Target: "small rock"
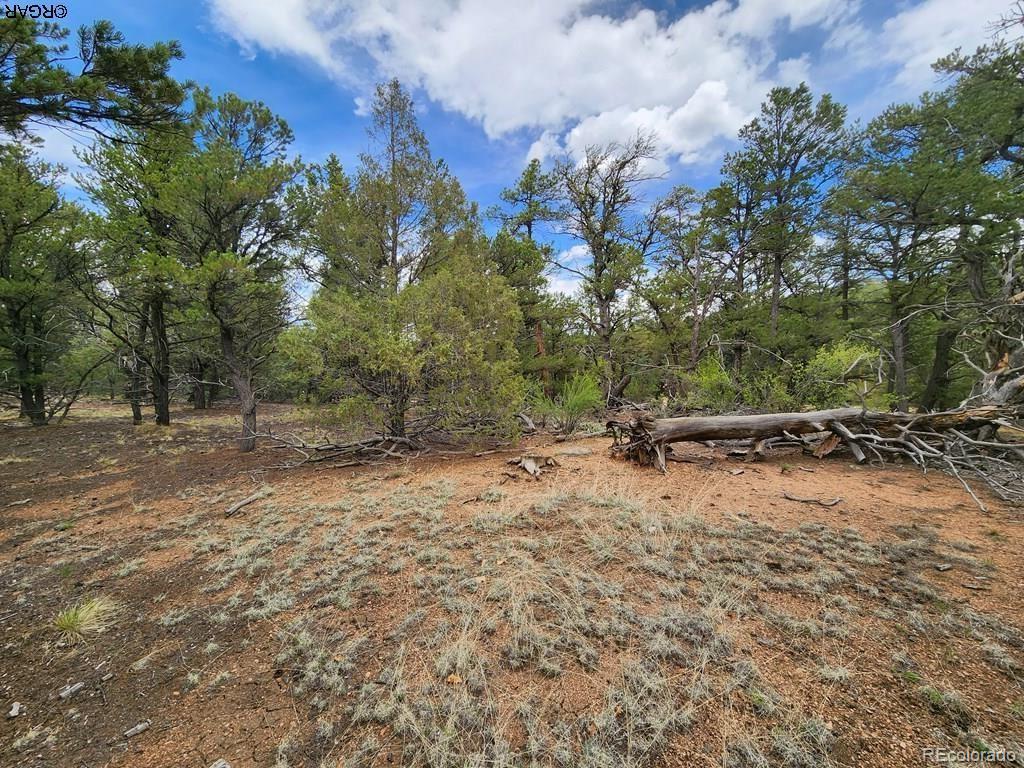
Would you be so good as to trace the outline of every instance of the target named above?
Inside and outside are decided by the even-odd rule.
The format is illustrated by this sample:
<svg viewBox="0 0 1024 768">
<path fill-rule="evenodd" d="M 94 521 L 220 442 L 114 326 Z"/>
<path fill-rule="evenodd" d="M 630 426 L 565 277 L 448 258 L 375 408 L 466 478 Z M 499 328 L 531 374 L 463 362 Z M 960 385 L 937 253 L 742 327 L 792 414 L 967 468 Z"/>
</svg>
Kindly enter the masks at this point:
<svg viewBox="0 0 1024 768">
<path fill-rule="evenodd" d="M 107 673 L 101 678 L 101 682 L 106 682 L 113 678 L 113 673 Z"/>
<path fill-rule="evenodd" d="M 10 710 L 7 716 L 9 718 L 14 718 L 18 716 L 22 713 L 23 706 L 20 702 L 16 701 L 12 705 Z"/>
<path fill-rule="evenodd" d="M 943 563 L 944 564 L 936 564 L 934 567 L 937 571 L 942 572 L 948 571 L 953 567 L 951 564 L 947 564 Z"/>
<path fill-rule="evenodd" d="M 131 738 L 144 732 L 150 727 L 151 721 L 147 719 L 130 728 L 124 732 L 124 738 Z"/>
<path fill-rule="evenodd" d="M 226 760 L 221 758 L 217 760 L 208 767 L 210 768 L 231 768 L 230 764 Z"/>
<path fill-rule="evenodd" d="M 648 533 L 651 534 L 656 534 L 658 530 L 656 526 L 650 526 L 648 529 Z"/>
<path fill-rule="evenodd" d="M 66 686 L 58 692 L 59 699 L 66 699 L 73 695 L 84 687 L 84 682 L 78 682 Z"/>
</svg>

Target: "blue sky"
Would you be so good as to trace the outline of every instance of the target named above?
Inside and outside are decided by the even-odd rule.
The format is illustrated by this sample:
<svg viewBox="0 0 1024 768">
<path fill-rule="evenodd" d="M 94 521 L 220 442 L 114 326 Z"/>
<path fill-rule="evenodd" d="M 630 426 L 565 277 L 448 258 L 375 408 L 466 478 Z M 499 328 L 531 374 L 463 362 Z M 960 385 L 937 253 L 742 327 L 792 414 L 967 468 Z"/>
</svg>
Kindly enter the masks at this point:
<svg viewBox="0 0 1024 768">
<path fill-rule="evenodd" d="M 586 144 L 628 137 L 640 129 L 654 132 L 662 146 L 666 181 L 705 187 L 715 180 L 721 156 L 772 85 L 807 81 L 817 93 L 828 91 L 849 106 L 852 118 L 868 119 L 890 102 L 912 99 L 935 83 L 929 63 L 959 45 L 970 50 L 989 39 L 989 24 L 1009 9 L 1010 0 L 908 0 L 901 2 L 830 0 L 729 0 L 657 3 L 567 0 L 205 0 L 189 3 L 109 0 L 68 0 L 68 27 L 107 17 L 132 41 L 179 40 L 187 56 L 173 68 L 175 76 L 262 101 L 288 120 L 295 134 L 295 151 L 314 162 L 336 152 L 349 169 L 365 145 L 365 118 L 360 113 L 376 82 L 395 75 L 412 88 L 434 154 L 446 160 L 473 198 L 486 207 L 518 175 L 528 158 L 578 154 Z M 46 130 L 47 155 L 72 166 L 75 137 Z"/>
</svg>

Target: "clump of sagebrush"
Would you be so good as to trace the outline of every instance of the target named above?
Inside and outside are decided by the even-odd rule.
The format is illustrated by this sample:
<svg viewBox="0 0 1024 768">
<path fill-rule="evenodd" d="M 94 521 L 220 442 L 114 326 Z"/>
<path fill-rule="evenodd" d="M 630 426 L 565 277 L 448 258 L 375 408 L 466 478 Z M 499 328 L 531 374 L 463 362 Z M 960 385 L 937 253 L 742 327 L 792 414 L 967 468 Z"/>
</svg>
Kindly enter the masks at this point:
<svg viewBox="0 0 1024 768">
<path fill-rule="evenodd" d="M 257 620 L 266 619 L 293 606 L 295 601 L 294 595 L 285 584 L 271 585 L 270 581 L 263 581 L 253 595 L 253 604 L 245 612 L 246 618 Z"/>
<path fill-rule="evenodd" d="M 338 696 L 345 694 L 349 689 L 348 677 L 354 670 L 358 657 L 368 642 L 366 636 L 348 638 L 341 632 L 325 635 L 318 632 L 306 622 L 300 619 L 292 622 L 287 629 L 279 634 L 283 647 L 276 659 L 277 665 L 291 673 L 296 693 L 318 692 Z"/>
<path fill-rule="evenodd" d="M 821 665 L 818 669 L 818 674 L 821 680 L 825 682 L 839 684 L 844 684 L 849 681 L 851 674 L 849 670 L 841 666 Z"/>
<path fill-rule="evenodd" d="M 771 768 L 771 763 L 758 744 L 748 736 L 743 736 L 726 745 L 725 768 Z"/>
<path fill-rule="evenodd" d="M 982 649 L 987 659 L 995 666 L 999 669 L 1005 672 L 1012 673 L 1020 667 L 1005 647 L 993 641 L 988 641 L 983 644 Z"/>
<path fill-rule="evenodd" d="M 441 652 L 436 658 L 435 667 L 438 674 L 450 684 L 465 684 L 472 693 L 480 693 L 484 690 L 486 683 L 485 667 L 475 635 L 467 621 L 461 630 Z"/>
<path fill-rule="evenodd" d="M 126 577 L 140 570 L 145 563 L 146 562 L 144 558 L 136 558 L 129 561 L 125 561 L 115 572 L 116 577 Z"/>
<path fill-rule="evenodd" d="M 101 633 L 109 627 L 111 620 L 118 607 L 117 603 L 108 597 L 100 595 L 83 601 L 60 612 L 54 619 L 54 626 L 59 630 L 62 640 L 69 644 L 74 644 L 85 639 L 89 636 Z"/>
<path fill-rule="evenodd" d="M 777 759 L 771 763 L 789 768 L 801 768 L 813 766 L 817 768 L 827 768 L 836 764 L 831 755 L 835 740 L 831 731 L 823 721 L 817 718 L 807 718 L 776 730 L 771 750 Z"/>
<path fill-rule="evenodd" d="M 648 662 L 634 661 L 624 665 L 620 680 L 606 692 L 604 708 L 594 717 L 588 730 L 592 733 L 582 744 L 583 764 L 602 765 L 636 766 L 650 764 L 653 757 L 663 749 L 672 735 L 690 726 L 694 715 L 690 709 L 677 707 L 671 683 L 663 667 Z"/>
<path fill-rule="evenodd" d="M 168 627 L 173 627 L 185 621 L 191 614 L 191 610 L 187 608 L 176 608 L 168 611 L 158 618 L 158 622 L 161 626 Z"/>
</svg>

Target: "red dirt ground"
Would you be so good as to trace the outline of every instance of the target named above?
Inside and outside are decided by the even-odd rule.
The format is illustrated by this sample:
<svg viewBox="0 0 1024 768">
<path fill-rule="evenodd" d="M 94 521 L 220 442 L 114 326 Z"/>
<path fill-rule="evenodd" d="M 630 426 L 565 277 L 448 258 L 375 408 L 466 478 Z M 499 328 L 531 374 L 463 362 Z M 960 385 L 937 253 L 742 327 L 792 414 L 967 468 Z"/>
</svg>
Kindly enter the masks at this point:
<svg viewBox="0 0 1024 768">
<path fill-rule="evenodd" d="M 290 735 L 308 744 L 318 719 L 274 660 L 282 646 L 277 634 L 298 609 L 265 619 L 216 620 L 213 596 L 208 609 L 196 608 L 216 574 L 200 566 L 190 532 L 207 529 L 225 537 L 245 531 L 265 505 L 261 500 L 225 521 L 225 507 L 267 484 L 274 489 L 270 498 L 289 524 L 300 524 L 305 508 L 355 496 L 363 486 L 389 492 L 443 480 L 454 485 L 454 496 L 442 511 L 441 523 L 455 526 L 481 512 L 477 499 L 489 488 L 502 487 L 514 503 L 557 490 L 614 495 L 680 513 L 695 513 L 712 525 L 740 519 L 789 532 L 810 521 L 836 530 L 854 529 L 872 546 L 906 540 L 909 531 L 928 532 L 946 545 L 942 553 L 971 552 L 971 561 L 940 572 L 934 559 L 887 560 L 867 573 L 880 588 L 909 573 L 939 594 L 921 607 L 929 629 L 915 632 L 904 615 L 858 614 L 845 638 L 795 639 L 748 616 L 730 617 L 737 655 L 754 660 L 780 696 L 824 721 L 836 738 L 831 758 L 843 766 L 909 766 L 926 764 L 920 748 L 936 744 L 943 721 L 916 692 L 916 680 L 959 692 L 974 714 L 976 731 L 1005 746 L 1024 742 L 1024 650 L 1003 639 L 1012 668 L 993 667 L 975 639 L 936 630 L 944 611 L 970 609 L 1018 638 L 1024 630 L 1024 515 L 992 500 L 983 514 L 954 479 L 905 467 L 863 467 L 838 454 L 821 461 L 790 452 L 747 464 L 699 446 L 687 450 L 707 463 L 672 463 L 667 476 L 609 457 L 606 437 L 556 444 L 552 438 L 535 438 L 523 445 L 544 453 L 583 448 L 588 454 L 559 456 L 560 466 L 538 482 L 510 478 L 506 461 L 521 448 L 479 456 L 429 456 L 402 464 L 339 470 L 316 464 L 288 470 L 265 469 L 294 457 L 265 446 L 246 456 L 233 449 L 234 414 L 229 408 L 176 412 L 172 428 L 132 427 L 121 409 L 93 404 L 79 408 L 65 424 L 38 430 L 0 420 L 0 764 L 14 766 L 206 766 L 223 757 L 233 766 L 273 765 L 279 744 Z M 692 728 L 673 736 L 652 765 L 722 765 L 729 741 L 757 726 L 745 700 L 729 697 L 698 707 Z M 379 589 L 346 611 L 316 613 L 319 621 L 373 638 L 387 634 L 414 604 L 415 564 L 378 579 Z M 591 677 L 571 673 L 547 682 L 528 671 L 504 670 L 493 683 L 502 696 L 514 697 L 529 688 L 569 712 L 591 712 L 601 701 Z M 59 610 L 101 592 L 123 606 L 113 627 L 78 645 L 62 644 L 52 622 Z M 851 684 L 823 684 L 805 662 L 811 657 L 837 659 L 854 673 Z M 389 729 L 379 725 L 356 728 L 361 738 L 373 730 L 387 746 L 372 764 L 402 764 L 402 751 Z M 390 664 L 382 647 L 361 659 L 353 678 L 372 681 Z M 267 406 L 262 418 L 279 430 L 302 425 L 290 407 Z M 892 655 L 907 650 L 918 663 L 912 681 L 894 672 Z M 767 593 L 763 599 L 799 615 L 806 602 Z M 843 501 L 829 508 L 787 500 L 782 493 Z M 613 676 L 618 657 L 604 651 L 598 675 Z M 86 686 L 66 700 L 56 697 L 63 685 L 81 681 Z M 136 737 L 123 738 L 124 731 L 147 719 L 151 726 Z M 180 623 L 161 622 L 178 607 L 192 612 Z M 25 710 L 16 718 L 3 717 L 16 700 Z M 221 685 L 208 683 L 215 671 L 231 674 Z M 192 688 L 185 677 L 191 670 L 204 682 Z"/>
</svg>

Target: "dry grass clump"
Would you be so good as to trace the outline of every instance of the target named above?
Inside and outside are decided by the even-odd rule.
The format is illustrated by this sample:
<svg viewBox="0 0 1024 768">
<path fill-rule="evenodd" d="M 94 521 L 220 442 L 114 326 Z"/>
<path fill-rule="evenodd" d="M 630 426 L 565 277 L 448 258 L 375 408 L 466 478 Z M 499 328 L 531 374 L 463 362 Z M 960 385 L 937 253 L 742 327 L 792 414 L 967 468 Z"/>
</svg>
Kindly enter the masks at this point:
<svg viewBox="0 0 1024 768">
<path fill-rule="evenodd" d="M 61 640 L 66 644 L 73 645 L 108 629 L 119 607 L 115 601 L 106 596 L 100 595 L 87 599 L 61 611 L 54 619 L 53 624 L 60 633 Z"/>
<path fill-rule="evenodd" d="M 603 480 L 530 485 L 525 494 L 490 485 L 472 497 L 473 507 L 457 503 L 454 483 L 351 483 L 343 503 L 307 506 L 308 516 L 287 515 L 270 505 L 218 539 L 208 530 L 198 552 L 210 555 L 209 567 L 236 591 L 235 616 L 252 620 L 297 616 L 282 634 L 278 663 L 297 695 L 313 709 L 317 724 L 297 733 L 286 751 L 290 760 L 312 764 L 379 765 L 385 751 L 396 764 L 415 766 L 631 766 L 656 766 L 690 729 L 722 730 L 721 763 L 730 766 L 831 766 L 835 735 L 822 720 L 804 715 L 774 666 L 754 664 L 755 641 L 786 648 L 787 661 L 808 672 L 801 685 L 828 689 L 831 697 L 857 695 L 858 679 L 846 666 L 825 664 L 835 646 L 854 640 L 863 617 L 900 617 L 908 635 L 942 632 L 970 638 L 993 665 L 1011 674 L 1020 640 L 1015 630 L 946 600 L 929 579 L 934 561 L 949 559 L 948 546 L 928 527 L 905 526 L 887 543 L 868 542 L 856 530 L 809 522 L 784 530 L 739 515 L 709 518 L 705 508 L 717 487 L 712 479 L 660 496 L 657 488 L 613 475 Z M 937 697 L 922 693 L 941 723 L 966 734 L 967 705 L 938 691 Z M 716 710 L 736 719 L 735 729 L 713 720 Z"/>
</svg>

